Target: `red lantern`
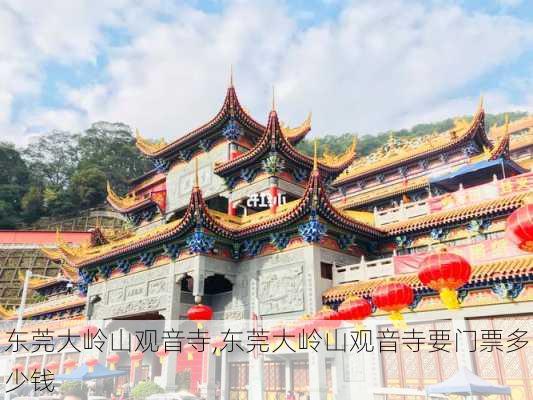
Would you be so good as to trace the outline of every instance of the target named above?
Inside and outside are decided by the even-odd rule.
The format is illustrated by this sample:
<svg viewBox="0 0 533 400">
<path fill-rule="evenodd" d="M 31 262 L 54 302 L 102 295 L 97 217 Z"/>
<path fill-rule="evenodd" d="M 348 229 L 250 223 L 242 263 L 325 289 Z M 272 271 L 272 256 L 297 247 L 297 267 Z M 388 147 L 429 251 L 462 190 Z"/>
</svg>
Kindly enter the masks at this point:
<svg viewBox="0 0 533 400">
<path fill-rule="evenodd" d="M 93 325 L 86 325 L 80 329 L 79 334 L 81 338 L 85 337 L 89 337 L 93 338 L 94 337 L 98 334 L 99 328 Z"/>
<path fill-rule="evenodd" d="M 133 368 L 137 368 L 140 366 L 144 356 L 143 352 L 137 351 L 130 354 L 130 358 Z"/>
<path fill-rule="evenodd" d="M 331 331 L 335 331 L 341 324 L 342 322 L 340 314 L 334 310 L 326 306 L 325 306 L 314 316 L 315 322 L 315 326 L 320 329 L 324 329 L 324 333 L 328 343 L 333 344 L 336 335 L 331 333 Z"/>
<path fill-rule="evenodd" d="M 88 358 L 85 363 L 87 366 L 90 373 L 94 372 L 94 369 L 95 367 L 98 363 L 98 359 L 96 358 Z"/>
<path fill-rule="evenodd" d="M 414 296 L 413 289 L 407 284 L 399 282 L 386 282 L 375 288 L 372 294 L 372 301 L 377 308 L 390 313 L 389 317 L 395 327 L 399 329 L 405 327 L 401 310 L 409 306 L 413 302 Z"/>
<path fill-rule="evenodd" d="M 471 275 L 471 267 L 467 260 L 460 256 L 442 249 L 440 252 L 428 255 L 422 260 L 418 275 L 421 282 L 426 286 L 439 292 L 440 297 L 442 301 L 448 309 L 455 309 L 459 308 L 459 302 L 457 298 L 457 289 L 467 283 Z"/>
<path fill-rule="evenodd" d="M 72 369 L 76 367 L 77 363 L 75 360 L 71 359 L 68 359 L 64 361 L 63 366 L 65 370 L 66 373 L 70 373 Z"/>
<path fill-rule="evenodd" d="M 24 364 L 20 363 L 18 363 L 13 365 L 12 369 L 15 373 L 17 370 L 20 374 L 21 373 L 23 372 L 25 368 Z"/>
<path fill-rule="evenodd" d="M 214 354 L 218 357 L 221 356 L 221 352 L 225 345 L 225 341 L 224 340 L 221 336 L 216 336 L 218 337 L 214 337 L 210 342 L 211 347 L 212 346 L 214 350 Z"/>
<path fill-rule="evenodd" d="M 156 353 L 157 358 L 158 357 L 161 364 L 163 364 L 164 363 L 164 359 L 168 356 L 168 352 L 165 350 L 165 346 L 164 345 L 160 346 Z"/>
<path fill-rule="evenodd" d="M 361 298 L 355 297 L 351 297 L 347 299 L 339 306 L 338 311 L 340 316 L 342 320 L 357 321 L 361 321 L 365 319 L 372 314 L 372 308 L 370 303 L 366 300 Z"/>
<path fill-rule="evenodd" d="M 533 203 L 531 204 L 527 204 L 516 210 L 508 217 L 506 227 L 506 235 L 507 239 L 515 244 L 521 249 L 528 252 L 533 252 Z"/>
<path fill-rule="evenodd" d="M 108 362 L 110 370 L 116 370 L 116 365 L 120 360 L 120 356 L 116 353 L 111 353 L 106 359 L 107 363 Z"/>
<path fill-rule="evenodd" d="M 46 364 L 45 369 L 53 373 L 57 372 L 59 369 L 59 363 L 54 361 L 53 361 Z"/>
<path fill-rule="evenodd" d="M 187 312 L 187 316 L 189 320 L 193 321 L 197 321 L 198 329 L 202 329 L 201 321 L 208 321 L 212 319 L 213 315 L 213 311 L 211 307 L 204 305 L 200 304 L 196 304 L 191 307 Z"/>
<path fill-rule="evenodd" d="M 28 368 L 29 372 L 33 372 L 37 371 L 41 369 L 41 364 L 38 362 L 34 362 L 30 364 L 29 363 Z"/>
</svg>

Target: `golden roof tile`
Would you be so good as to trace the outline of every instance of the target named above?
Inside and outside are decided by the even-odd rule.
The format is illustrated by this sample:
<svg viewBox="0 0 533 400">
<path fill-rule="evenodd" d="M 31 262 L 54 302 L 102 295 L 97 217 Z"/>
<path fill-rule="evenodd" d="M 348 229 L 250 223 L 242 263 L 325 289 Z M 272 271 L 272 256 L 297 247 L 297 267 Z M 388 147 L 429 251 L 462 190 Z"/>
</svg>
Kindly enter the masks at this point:
<svg viewBox="0 0 533 400">
<path fill-rule="evenodd" d="M 407 184 L 400 182 L 392 185 L 380 186 L 372 190 L 362 193 L 347 197 L 346 202 L 342 199 L 338 200 L 335 204 L 336 207 L 340 209 L 346 209 L 366 204 L 367 203 L 405 193 L 428 186 L 428 179 L 426 175 L 408 180 Z"/>
<path fill-rule="evenodd" d="M 396 234 L 428 228 L 437 225 L 460 221 L 475 217 L 512 209 L 519 207 L 525 203 L 533 191 L 530 191 L 498 198 L 458 208 L 451 210 L 434 213 L 392 224 L 382 227 L 390 234 Z"/>
<path fill-rule="evenodd" d="M 150 140 L 142 137 L 139 131 L 140 130 L 136 130 L 135 139 L 136 139 L 135 143 L 138 149 L 145 154 L 155 154 L 164 148 L 168 145 L 164 139 L 162 138 L 158 140 Z"/>
<path fill-rule="evenodd" d="M 440 151 L 448 148 L 460 142 L 475 131 L 484 117 L 484 111 L 481 101 L 478 109 L 470 123 L 463 119 L 459 119 L 454 121 L 455 126 L 451 129 L 441 133 L 437 133 L 409 138 L 399 139 L 392 135 L 384 146 L 373 153 L 365 157 L 357 159 L 342 173 L 338 176 L 334 182 L 336 184 L 340 184 L 345 181 L 361 176 L 365 176 L 374 171 L 385 168 L 391 167 L 397 164 L 423 155 L 430 152 Z"/>
</svg>

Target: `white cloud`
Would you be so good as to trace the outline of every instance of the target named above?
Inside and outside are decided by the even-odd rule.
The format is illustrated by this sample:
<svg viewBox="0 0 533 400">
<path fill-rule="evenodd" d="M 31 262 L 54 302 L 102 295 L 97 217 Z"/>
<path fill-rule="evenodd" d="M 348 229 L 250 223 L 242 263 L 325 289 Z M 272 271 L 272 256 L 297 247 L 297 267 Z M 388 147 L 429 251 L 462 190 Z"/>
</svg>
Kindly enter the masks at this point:
<svg viewBox="0 0 533 400">
<path fill-rule="evenodd" d="M 283 120 L 295 125 L 312 109 L 314 133 L 371 132 L 408 126 L 419 122 L 474 112 L 479 94 L 473 82 L 533 49 L 533 25 L 509 16 L 468 13 L 456 5 L 432 6 L 425 2 L 393 0 L 387 2 L 359 1 L 344 5 L 338 18 L 303 26 L 301 16 L 295 16 L 282 4 L 275 2 L 226 2 L 221 14 L 211 14 L 183 5 L 169 6 L 159 2 L 132 3 L 124 9 L 122 3 L 80 2 L 73 5 L 60 1 L 36 7 L 34 2 L 12 2 L 8 8 L 0 6 L 0 33 L 7 33 L 8 43 L 0 49 L 16 49 L 0 65 L 0 79 L 10 77 L 7 88 L 0 87 L 0 103 L 9 108 L 14 96 L 26 93 L 37 96 L 44 72 L 38 63 L 54 58 L 62 62 L 93 61 L 99 52 L 105 52 L 110 61 L 105 72 L 107 80 L 65 89 L 66 109 L 54 110 L 30 107 L 18 121 L 6 122 L 11 114 L 3 110 L 0 114 L 0 128 L 6 127 L 5 132 L 27 131 L 36 126 L 49 129 L 71 125 L 73 130 L 97 120 L 122 121 L 140 128 L 145 135 L 172 139 L 205 122 L 219 110 L 227 84 L 230 64 L 234 65 L 236 87 L 241 101 L 259 121 L 265 121 L 270 103 L 271 85 L 276 84 L 278 110 Z M 513 87 L 483 87 L 488 111 L 517 107 L 532 107 L 531 91 L 533 83 L 527 80 Z M 127 29 L 132 41 L 121 47 L 111 46 L 101 31 L 104 26 Z M 164 5 L 164 13 L 172 18 L 156 19 Z M 519 101 L 511 95 L 518 92 L 525 93 Z M 7 39 L 0 34 L 0 45 Z"/>
</svg>

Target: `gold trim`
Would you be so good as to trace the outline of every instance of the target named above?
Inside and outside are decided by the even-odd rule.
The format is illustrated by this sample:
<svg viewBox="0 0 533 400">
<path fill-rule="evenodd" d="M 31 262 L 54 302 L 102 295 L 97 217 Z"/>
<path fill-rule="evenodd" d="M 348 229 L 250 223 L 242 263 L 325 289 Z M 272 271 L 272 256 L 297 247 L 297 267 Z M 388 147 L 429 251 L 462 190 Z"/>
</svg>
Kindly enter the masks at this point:
<svg viewBox="0 0 533 400">
<path fill-rule="evenodd" d="M 299 126 L 292 128 L 280 121 L 280 128 L 282 133 L 285 137 L 289 139 L 300 136 L 305 132 L 310 130 L 311 128 L 312 113 L 310 112 L 307 117 Z"/>
<path fill-rule="evenodd" d="M 150 140 L 142 137 L 138 129 L 137 129 L 135 133 L 135 137 L 136 141 L 135 142 L 136 146 L 139 150 L 145 154 L 149 155 L 153 155 L 168 145 L 164 139 L 162 138 L 158 140 Z"/>
</svg>

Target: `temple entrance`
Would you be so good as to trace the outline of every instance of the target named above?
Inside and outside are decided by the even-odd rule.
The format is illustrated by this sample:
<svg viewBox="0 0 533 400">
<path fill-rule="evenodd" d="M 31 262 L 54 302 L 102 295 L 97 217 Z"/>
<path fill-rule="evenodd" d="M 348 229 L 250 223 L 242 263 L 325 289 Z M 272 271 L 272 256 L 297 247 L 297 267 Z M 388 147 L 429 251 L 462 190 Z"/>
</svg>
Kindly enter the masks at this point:
<svg viewBox="0 0 533 400">
<path fill-rule="evenodd" d="M 229 400 L 248 400 L 248 392 L 247 387 L 249 382 L 248 367 L 248 362 L 229 362 Z"/>
</svg>

